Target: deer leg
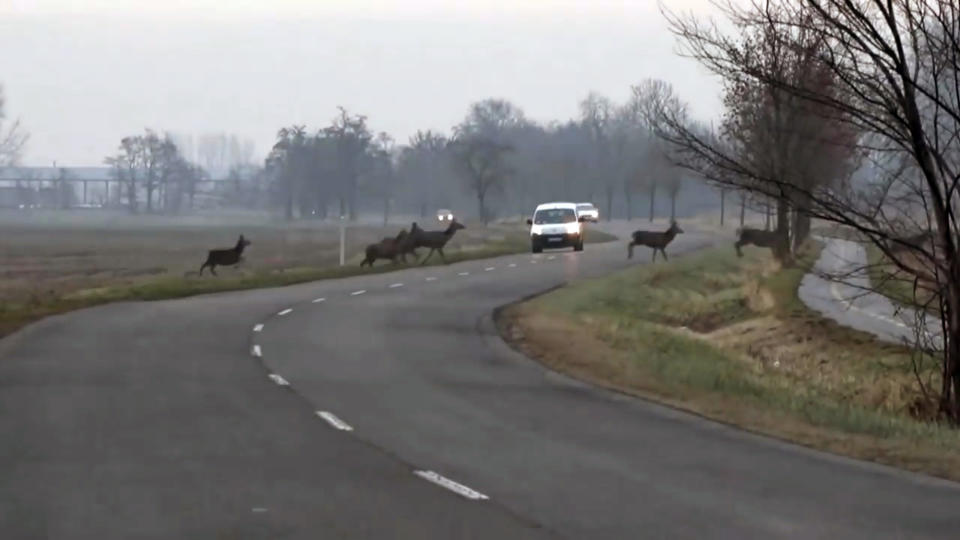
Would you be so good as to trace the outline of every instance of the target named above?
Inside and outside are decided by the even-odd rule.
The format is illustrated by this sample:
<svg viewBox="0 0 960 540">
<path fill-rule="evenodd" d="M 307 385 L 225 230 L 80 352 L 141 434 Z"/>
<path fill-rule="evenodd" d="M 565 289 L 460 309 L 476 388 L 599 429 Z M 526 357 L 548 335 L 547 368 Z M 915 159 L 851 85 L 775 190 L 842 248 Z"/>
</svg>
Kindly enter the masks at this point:
<svg viewBox="0 0 960 540">
<path fill-rule="evenodd" d="M 210 268 L 210 272 L 215 276 L 219 276 L 218 275 L 215 271 L 216 264 L 212 264 L 208 267 Z"/>
<path fill-rule="evenodd" d="M 200 268 L 199 275 L 202 276 L 203 272 L 206 267 L 208 267 L 209 262 L 204 262 Z"/>
<path fill-rule="evenodd" d="M 665 261 L 669 261 L 668 257 L 665 251 L 665 249 L 661 249 L 661 253 L 662 253 L 665 260 Z"/>
<path fill-rule="evenodd" d="M 655 262 L 656 260 L 657 249 L 655 248 L 652 249 L 653 253 L 652 262 Z"/>
<path fill-rule="evenodd" d="M 432 255 L 434 251 L 434 250 L 432 247 L 430 251 L 428 254 L 425 258 L 421 263 L 421 265 L 426 264 L 426 263 L 430 258 Z"/>
<path fill-rule="evenodd" d="M 634 245 L 631 241 L 629 244 L 628 242 L 628 259 L 632 259 L 633 255 L 633 251 Z"/>
<path fill-rule="evenodd" d="M 734 244 L 735 248 L 738 257 L 742 257 L 741 244 L 739 241 Z"/>
<path fill-rule="evenodd" d="M 444 264 L 448 264 L 445 258 L 442 248 L 437 248 L 437 250 Z"/>
</svg>

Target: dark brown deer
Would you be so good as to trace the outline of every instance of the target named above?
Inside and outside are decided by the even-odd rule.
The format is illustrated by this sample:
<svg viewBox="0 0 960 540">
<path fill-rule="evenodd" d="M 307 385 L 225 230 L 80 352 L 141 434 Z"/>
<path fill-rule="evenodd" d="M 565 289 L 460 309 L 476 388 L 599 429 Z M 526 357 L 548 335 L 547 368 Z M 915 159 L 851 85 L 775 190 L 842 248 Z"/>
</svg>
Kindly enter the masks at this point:
<svg viewBox="0 0 960 540">
<path fill-rule="evenodd" d="M 775 257 L 781 261 L 785 260 L 789 252 L 788 245 L 784 238 L 776 231 L 772 231 L 749 228 L 745 227 L 737 230 L 738 239 L 735 246 L 738 257 L 743 257 L 741 247 L 745 245 L 752 245 L 763 248 L 768 248 L 772 250 Z"/>
<path fill-rule="evenodd" d="M 665 232 L 658 232 L 638 230 L 632 233 L 632 240 L 628 245 L 628 258 L 632 258 L 634 246 L 642 246 L 651 247 L 653 251 L 653 262 L 656 258 L 657 251 L 661 252 L 665 260 L 669 260 L 664 248 L 672 242 L 676 235 L 684 232 L 675 221 L 671 221 L 670 227 Z"/>
<path fill-rule="evenodd" d="M 412 225 L 410 234 L 412 245 L 412 249 L 422 247 L 431 249 L 421 264 L 425 264 L 436 250 L 445 264 L 446 263 L 443 248 L 453 237 L 458 230 L 467 228 L 454 218 L 445 231 L 426 231 L 422 229 L 414 222 Z"/>
<path fill-rule="evenodd" d="M 204 269 L 209 267 L 212 274 L 216 277 L 215 266 L 233 266 L 243 261 L 242 255 L 245 248 L 252 243 L 245 239 L 241 233 L 235 247 L 228 249 L 221 249 L 209 250 L 207 259 L 200 268 L 199 276 L 202 275 Z"/>
<path fill-rule="evenodd" d="M 405 230 L 401 230 L 396 237 L 386 237 L 377 243 L 368 245 L 365 251 L 365 257 L 360 266 L 362 267 L 366 265 L 372 266 L 377 259 L 387 259 L 396 264 L 398 256 L 406 263 L 405 255 L 408 253 L 416 254 L 411 245 L 410 234 Z"/>
</svg>

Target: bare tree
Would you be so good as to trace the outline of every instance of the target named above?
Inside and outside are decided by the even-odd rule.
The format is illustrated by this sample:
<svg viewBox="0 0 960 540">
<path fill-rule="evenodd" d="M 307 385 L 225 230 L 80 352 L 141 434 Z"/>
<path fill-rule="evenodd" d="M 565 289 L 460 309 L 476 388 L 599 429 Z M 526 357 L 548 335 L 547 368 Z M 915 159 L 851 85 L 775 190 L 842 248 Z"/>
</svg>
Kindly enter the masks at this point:
<svg viewBox="0 0 960 540">
<path fill-rule="evenodd" d="M 19 120 L 14 120 L 10 125 L 5 125 L 5 99 L 2 86 L 0 86 L 0 167 L 12 166 L 18 163 L 22 151 L 29 137 L 22 127 Z"/>
<path fill-rule="evenodd" d="M 507 101 L 498 99 L 490 99 L 472 104 L 465 119 L 454 128 L 454 138 L 451 142 L 450 147 L 455 169 L 465 178 L 470 189 L 477 198 L 479 217 L 486 226 L 492 216 L 486 202 L 493 190 L 503 190 L 505 181 L 512 176 L 514 171 L 507 161 L 507 157 L 515 148 L 511 141 L 512 134 L 527 124 L 522 111 Z"/>
<path fill-rule="evenodd" d="M 723 10 L 742 33 L 732 36 L 693 18 L 666 14 L 688 53 L 730 83 L 744 81 L 798 104 L 797 110 L 844 127 L 856 137 L 832 141 L 812 130 L 803 137 L 821 144 L 835 144 L 839 153 L 847 144 L 869 160 L 871 175 L 852 175 L 832 183 L 811 185 L 794 181 L 781 158 L 796 158 L 796 153 L 775 153 L 773 166 L 758 166 L 759 161 L 711 143 L 690 130 L 684 106 L 673 96 L 663 96 L 650 111 L 659 135 L 679 148 L 677 161 L 723 183 L 737 178 L 737 187 L 782 200 L 804 199 L 802 214 L 852 228 L 876 247 L 900 270 L 913 276 L 929 294 L 939 318 L 942 341 L 937 347 L 942 362 L 937 407 L 944 418 L 960 422 L 960 254 L 958 248 L 960 197 L 960 59 L 960 6 L 944 0 L 891 1 L 805 0 L 801 2 L 782 0 L 757 1 L 745 6 L 724 5 Z M 747 51 L 768 54 L 775 49 L 782 58 L 809 58 L 816 76 L 799 79 L 770 60 L 756 61 Z M 743 38 L 761 34 L 775 47 L 744 48 Z M 770 124 L 782 139 L 792 135 L 791 123 L 776 121 Z M 932 243 L 908 241 L 918 229 L 928 231 Z M 755 104 L 763 104 L 758 95 L 748 98 Z"/>
<path fill-rule="evenodd" d="M 593 172 L 591 180 L 598 186 L 603 186 L 607 204 L 607 219 L 613 219 L 613 200 L 616 187 L 616 176 L 611 169 L 612 153 L 611 133 L 615 108 L 612 102 L 608 98 L 592 92 L 580 103 L 580 115 L 581 121 L 588 129 L 593 157 Z"/>
<path fill-rule="evenodd" d="M 506 163 L 506 155 L 513 150 L 509 145 L 503 144 L 482 136 L 468 135 L 460 135 L 451 141 L 451 149 L 456 169 L 462 175 L 477 198 L 479 216 L 484 225 L 488 224 L 491 216 L 490 212 L 486 204 L 489 196 L 494 190 L 502 189 L 506 179 L 510 176 L 511 172 Z"/>
<path fill-rule="evenodd" d="M 447 151 L 448 140 L 444 135 L 429 131 L 417 131 L 399 154 L 398 172 L 413 195 L 421 218 L 426 216 L 428 207 L 448 204 L 444 183 L 451 173 L 450 160 Z"/>
<path fill-rule="evenodd" d="M 366 117 L 362 115 L 351 115 L 344 107 L 339 107 L 340 114 L 336 117 L 330 126 L 321 131 L 335 142 L 336 148 L 336 165 L 341 216 L 349 209 L 350 220 L 356 220 L 358 211 L 358 192 L 361 169 L 364 165 L 373 136 L 367 126 Z"/>
</svg>

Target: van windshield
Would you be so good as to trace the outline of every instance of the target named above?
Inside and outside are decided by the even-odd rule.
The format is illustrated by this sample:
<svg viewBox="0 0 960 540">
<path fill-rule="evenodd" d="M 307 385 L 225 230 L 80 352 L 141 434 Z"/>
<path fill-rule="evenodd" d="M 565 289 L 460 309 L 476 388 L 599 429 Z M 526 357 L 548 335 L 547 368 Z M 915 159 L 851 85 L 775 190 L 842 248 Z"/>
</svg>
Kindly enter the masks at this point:
<svg viewBox="0 0 960 540">
<path fill-rule="evenodd" d="M 556 209 L 547 209 L 537 211 L 533 220 L 535 224 L 556 224 L 576 222 L 577 220 L 576 214 L 572 208 L 558 208 Z"/>
</svg>

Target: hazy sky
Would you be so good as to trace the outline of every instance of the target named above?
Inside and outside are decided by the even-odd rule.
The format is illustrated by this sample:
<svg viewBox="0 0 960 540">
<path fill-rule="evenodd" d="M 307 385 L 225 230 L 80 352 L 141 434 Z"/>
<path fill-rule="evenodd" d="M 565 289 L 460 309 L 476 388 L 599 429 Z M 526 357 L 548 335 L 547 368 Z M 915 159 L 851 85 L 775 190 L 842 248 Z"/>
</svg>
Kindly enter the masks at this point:
<svg viewBox="0 0 960 540">
<path fill-rule="evenodd" d="M 251 137 L 262 157 L 279 127 L 297 123 L 316 129 L 330 121 L 339 105 L 368 116 L 372 129 L 388 132 L 402 142 L 417 129 L 447 130 L 462 119 L 470 102 L 489 97 L 509 98 L 535 120 L 567 119 L 577 114 L 577 102 L 592 89 L 621 101 L 642 78 L 655 77 L 671 81 L 696 115 L 706 118 L 719 114 L 719 85 L 692 61 L 676 57 L 674 37 L 667 30 L 654 0 L 619 1 L 425 0 L 388 1 L 332 0 L 213 1 L 0 0 L 0 82 L 6 90 L 8 116 L 19 117 L 31 133 L 25 164 L 98 165 L 124 135 L 139 132 L 145 127 L 185 134 L 220 131 Z M 705 10 L 706 0 L 667 0 L 670 8 Z"/>
</svg>

